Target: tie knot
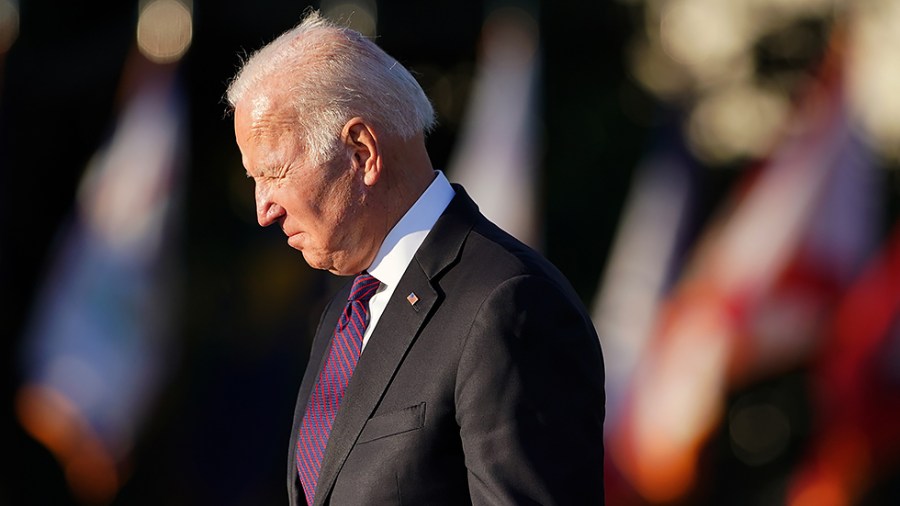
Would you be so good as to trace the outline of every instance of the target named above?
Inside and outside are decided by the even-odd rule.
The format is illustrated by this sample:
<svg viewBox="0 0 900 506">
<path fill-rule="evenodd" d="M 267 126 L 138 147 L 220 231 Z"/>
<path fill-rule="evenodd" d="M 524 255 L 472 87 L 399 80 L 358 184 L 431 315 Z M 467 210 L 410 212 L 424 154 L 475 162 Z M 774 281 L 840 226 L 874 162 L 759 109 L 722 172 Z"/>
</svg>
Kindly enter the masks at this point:
<svg viewBox="0 0 900 506">
<path fill-rule="evenodd" d="M 374 294 L 378 288 L 380 283 L 376 278 L 365 272 L 363 272 L 356 277 L 348 297 L 348 301 L 359 301 L 363 303 L 367 302 Z"/>
</svg>

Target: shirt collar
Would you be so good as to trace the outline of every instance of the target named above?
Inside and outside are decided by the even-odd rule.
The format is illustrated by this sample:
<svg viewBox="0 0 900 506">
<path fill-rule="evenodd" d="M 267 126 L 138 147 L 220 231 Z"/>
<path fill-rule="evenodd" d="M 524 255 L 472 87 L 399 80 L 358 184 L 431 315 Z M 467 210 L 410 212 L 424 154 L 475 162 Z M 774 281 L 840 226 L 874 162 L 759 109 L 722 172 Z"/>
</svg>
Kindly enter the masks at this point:
<svg viewBox="0 0 900 506">
<path fill-rule="evenodd" d="M 419 247 L 435 223 L 454 197 L 455 192 L 447 179 L 441 171 L 435 171 L 436 176 L 427 189 L 391 230 L 385 238 L 374 260 L 367 271 L 385 285 L 394 286 L 398 283 Z"/>
</svg>

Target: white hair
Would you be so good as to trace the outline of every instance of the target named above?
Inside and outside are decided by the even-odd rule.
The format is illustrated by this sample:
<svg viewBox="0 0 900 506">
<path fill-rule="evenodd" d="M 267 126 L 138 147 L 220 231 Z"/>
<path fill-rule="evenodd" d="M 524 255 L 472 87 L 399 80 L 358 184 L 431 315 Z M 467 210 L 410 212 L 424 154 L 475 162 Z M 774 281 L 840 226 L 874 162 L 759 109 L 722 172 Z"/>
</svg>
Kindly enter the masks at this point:
<svg viewBox="0 0 900 506">
<path fill-rule="evenodd" d="M 227 100 L 233 109 L 248 91 L 273 78 L 278 89 L 285 91 L 293 107 L 299 134 L 304 137 L 309 156 L 318 163 L 323 163 L 336 155 L 342 128 L 349 119 L 358 116 L 370 122 L 383 132 L 400 136 L 405 139 L 430 131 L 435 121 L 434 109 L 421 87 L 406 68 L 359 32 L 336 25 L 320 16 L 317 11 L 310 11 L 299 24 L 256 52 L 246 61 L 228 87 Z"/>
</svg>

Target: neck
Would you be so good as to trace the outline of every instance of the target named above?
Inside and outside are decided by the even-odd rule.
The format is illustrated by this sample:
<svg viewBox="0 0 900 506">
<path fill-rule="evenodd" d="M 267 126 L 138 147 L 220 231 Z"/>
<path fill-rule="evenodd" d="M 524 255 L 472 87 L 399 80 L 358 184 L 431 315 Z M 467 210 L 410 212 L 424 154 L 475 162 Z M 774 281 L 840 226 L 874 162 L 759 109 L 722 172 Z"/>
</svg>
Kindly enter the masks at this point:
<svg viewBox="0 0 900 506">
<path fill-rule="evenodd" d="M 386 158 L 382 178 L 374 188 L 377 196 L 377 210 L 374 227 L 377 231 L 379 247 L 389 232 L 429 187 L 435 176 L 431 163 L 424 145 L 424 137 L 420 135 L 410 139 L 392 139 L 393 148 L 385 151 L 392 154 Z"/>
</svg>

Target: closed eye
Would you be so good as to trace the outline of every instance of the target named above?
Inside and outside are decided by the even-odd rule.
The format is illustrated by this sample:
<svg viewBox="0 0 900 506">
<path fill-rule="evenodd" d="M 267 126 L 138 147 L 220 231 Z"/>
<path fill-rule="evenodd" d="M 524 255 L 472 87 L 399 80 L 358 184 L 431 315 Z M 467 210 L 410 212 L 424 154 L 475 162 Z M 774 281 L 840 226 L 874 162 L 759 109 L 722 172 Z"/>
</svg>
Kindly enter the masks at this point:
<svg viewBox="0 0 900 506">
<path fill-rule="evenodd" d="M 255 176 L 248 171 L 246 171 L 247 177 L 253 179 L 273 180 L 278 179 L 282 179 L 286 177 L 288 170 L 288 166 L 282 167 L 265 167 L 258 169 L 258 174 Z"/>
</svg>

